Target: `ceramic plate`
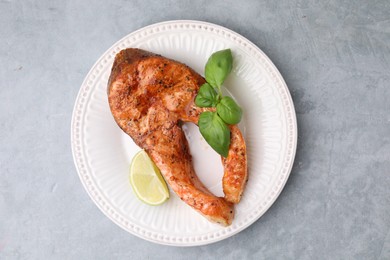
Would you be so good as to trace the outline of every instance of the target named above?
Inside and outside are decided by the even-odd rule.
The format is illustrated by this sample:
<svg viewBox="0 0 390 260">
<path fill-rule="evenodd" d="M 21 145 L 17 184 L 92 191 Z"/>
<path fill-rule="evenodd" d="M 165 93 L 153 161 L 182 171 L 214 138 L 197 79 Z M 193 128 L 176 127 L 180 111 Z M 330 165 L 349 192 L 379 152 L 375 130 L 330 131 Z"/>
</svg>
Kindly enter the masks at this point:
<svg viewBox="0 0 390 260">
<path fill-rule="evenodd" d="M 83 185 L 93 201 L 108 218 L 127 231 L 139 237 L 156 243 L 179 246 L 189 246 L 209 244 L 229 237 L 243 230 L 261 217 L 277 198 L 284 186 L 291 170 L 295 154 L 297 139 L 296 119 L 292 100 L 284 80 L 274 65 L 261 50 L 243 36 L 221 26 L 197 21 L 169 21 L 148 26 L 128 35 L 113 45 L 94 65 L 83 82 L 74 107 L 71 130 L 72 151 L 76 167 Z M 231 48 L 234 60 L 233 70 L 224 85 L 225 93 L 235 98 L 243 109 L 245 115 L 239 126 L 243 132 L 247 145 L 249 180 L 242 200 L 235 208 L 236 214 L 232 226 L 226 227 L 208 222 L 205 218 L 184 203 L 171 191 L 171 198 L 161 206 L 148 206 L 139 201 L 131 189 L 128 176 L 129 166 L 132 158 L 140 149 L 132 140 L 119 129 L 110 112 L 106 92 L 108 79 L 114 58 L 119 51 L 129 47 L 140 48 L 157 53 L 186 64 L 202 75 L 206 61 L 213 52 L 227 48 Z M 223 173 L 220 157 L 214 152 L 202 138 L 196 126 L 186 123 L 184 130 L 189 141 L 195 169 L 200 178 L 213 193 L 219 196 L 223 196 L 221 180 Z"/>
</svg>

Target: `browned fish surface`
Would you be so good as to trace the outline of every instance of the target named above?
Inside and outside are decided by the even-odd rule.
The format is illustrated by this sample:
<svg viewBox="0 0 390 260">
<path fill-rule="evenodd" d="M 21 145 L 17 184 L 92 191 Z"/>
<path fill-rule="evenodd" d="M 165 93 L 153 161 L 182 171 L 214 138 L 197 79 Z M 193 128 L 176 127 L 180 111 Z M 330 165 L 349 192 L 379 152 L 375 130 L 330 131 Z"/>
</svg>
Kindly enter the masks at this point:
<svg viewBox="0 0 390 260">
<path fill-rule="evenodd" d="M 230 202 L 237 203 L 240 201 L 243 192 L 246 184 L 248 180 L 247 171 L 247 166 L 246 147 L 245 142 L 241 133 L 237 126 L 230 126 L 231 134 L 231 142 L 227 158 L 222 157 L 222 162 L 224 167 L 223 186 L 223 190 L 225 195 L 225 199 Z"/>
<path fill-rule="evenodd" d="M 234 215 L 233 203 L 238 203 L 247 178 L 245 142 L 237 126 L 231 126 L 232 133 L 231 144 L 228 157 L 222 161 L 225 169 L 223 184 L 225 198 L 217 197 L 207 190 L 197 177 L 194 171 L 187 141 L 181 127 L 181 122 L 192 122 L 197 123 L 200 112 L 207 110 L 198 107 L 193 103 L 199 88 L 205 81 L 202 77 L 187 66 L 183 64 L 140 49 L 126 49 L 117 54 L 113 66 L 108 85 L 108 98 L 111 111 L 120 128 L 131 136 L 135 143 L 146 151 L 160 170 L 165 179 L 172 189 L 182 200 L 212 221 L 225 225 L 231 224 Z"/>
</svg>

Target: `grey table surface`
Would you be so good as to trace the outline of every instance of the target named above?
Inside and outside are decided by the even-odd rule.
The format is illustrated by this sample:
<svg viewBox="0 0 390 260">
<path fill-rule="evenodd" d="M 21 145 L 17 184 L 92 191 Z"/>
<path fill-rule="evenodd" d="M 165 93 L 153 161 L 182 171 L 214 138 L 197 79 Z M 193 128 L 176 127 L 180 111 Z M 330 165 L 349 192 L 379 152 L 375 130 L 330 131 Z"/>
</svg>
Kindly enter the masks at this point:
<svg viewBox="0 0 390 260">
<path fill-rule="evenodd" d="M 389 0 L 367 1 L 314 0 L 250 1 L 66 1 L 23 1 L 1 0 L 0 5 L 0 142 L 0 259 L 231 259 L 390 259 L 390 11 Z M 220 242 L 201 247 L 179 248 L 154 244 L 133 236 L 117 226 L 101 213 L 88 196 L 81 184 L 72 159 L 70 139 L 70 125 L 73 106 L 82 81 L 96 60 L 115 42 L 132 31 L 153 23 L 177 19 L 203 20 L 225 26 L 245 36 L 263 50 L 277 66 L 287 83 L 295 104 L 299 130 L 299 137 L 295 163 L 288 181 L 281 195 L 271 208 L 257 222 L 238 234 Z"/>
</svg>

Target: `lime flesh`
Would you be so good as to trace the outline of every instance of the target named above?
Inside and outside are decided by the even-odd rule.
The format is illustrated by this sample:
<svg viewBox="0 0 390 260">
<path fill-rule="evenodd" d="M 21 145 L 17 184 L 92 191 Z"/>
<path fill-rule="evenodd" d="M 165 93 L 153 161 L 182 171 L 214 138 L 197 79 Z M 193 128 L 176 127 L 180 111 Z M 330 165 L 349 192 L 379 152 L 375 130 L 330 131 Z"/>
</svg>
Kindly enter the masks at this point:
<svg viewBox="0 0 390 260">
<path fill-rule="evenodd" d="M 166 183 L 157 167 L 144 150 L 142 150 L 136 154 L 132 160 L 130 167 L 130 182 L 134 192 L 140 200 L 149 205 L 155 206 L 156 205 L 160 205 L 166 201 L 169 197 L 169 191 L 167 187 Z"/>
</svg>

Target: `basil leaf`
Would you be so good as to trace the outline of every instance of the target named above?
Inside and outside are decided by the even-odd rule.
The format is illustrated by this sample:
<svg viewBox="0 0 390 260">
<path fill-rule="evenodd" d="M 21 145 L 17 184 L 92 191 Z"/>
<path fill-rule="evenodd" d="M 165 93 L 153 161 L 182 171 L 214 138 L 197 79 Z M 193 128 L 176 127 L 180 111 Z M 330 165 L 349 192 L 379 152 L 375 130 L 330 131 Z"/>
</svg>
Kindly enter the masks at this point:
<svg viewBox="0 0 390 260">
<path fill-rule="evenodd" d="M 195 104 L 200 107 L 215 107 L 218 101 L 218 99 L 216 91 L 207 83 L 206 83 L 201 86 L 197 95 L 195 99 Z"/>
<path fill-rule="evenodd" d="M 222 98 L 220 102 L 217 106 L 217 111 L 218 115 L 222 118 L 222 120 L 228 124 L 238 124 L 241 120 L 242 114 L 242 110 L 237 104 L 231 97 L 226 96 Z"/>
<path fill-rule="evenodd" d="M 226 49 L 213 53 L 208 60 L 205 67 L 205 77 L 207 82 L 212 86 L 219 89 L 232 69 L 232 64 L 233 60 L 232 55 L 230 49 Z"/>
<path fill-rule="evenodd" d="M 207 142 L 216 152 L 225 157 L 227 157 L 230 143 L 230 131 L 228 127 L 218 115 L 216 112 L 211 112 L 207 111 L 202 113 L 199 118 L 198 124 L 200 132 Z"/>
</svg>

